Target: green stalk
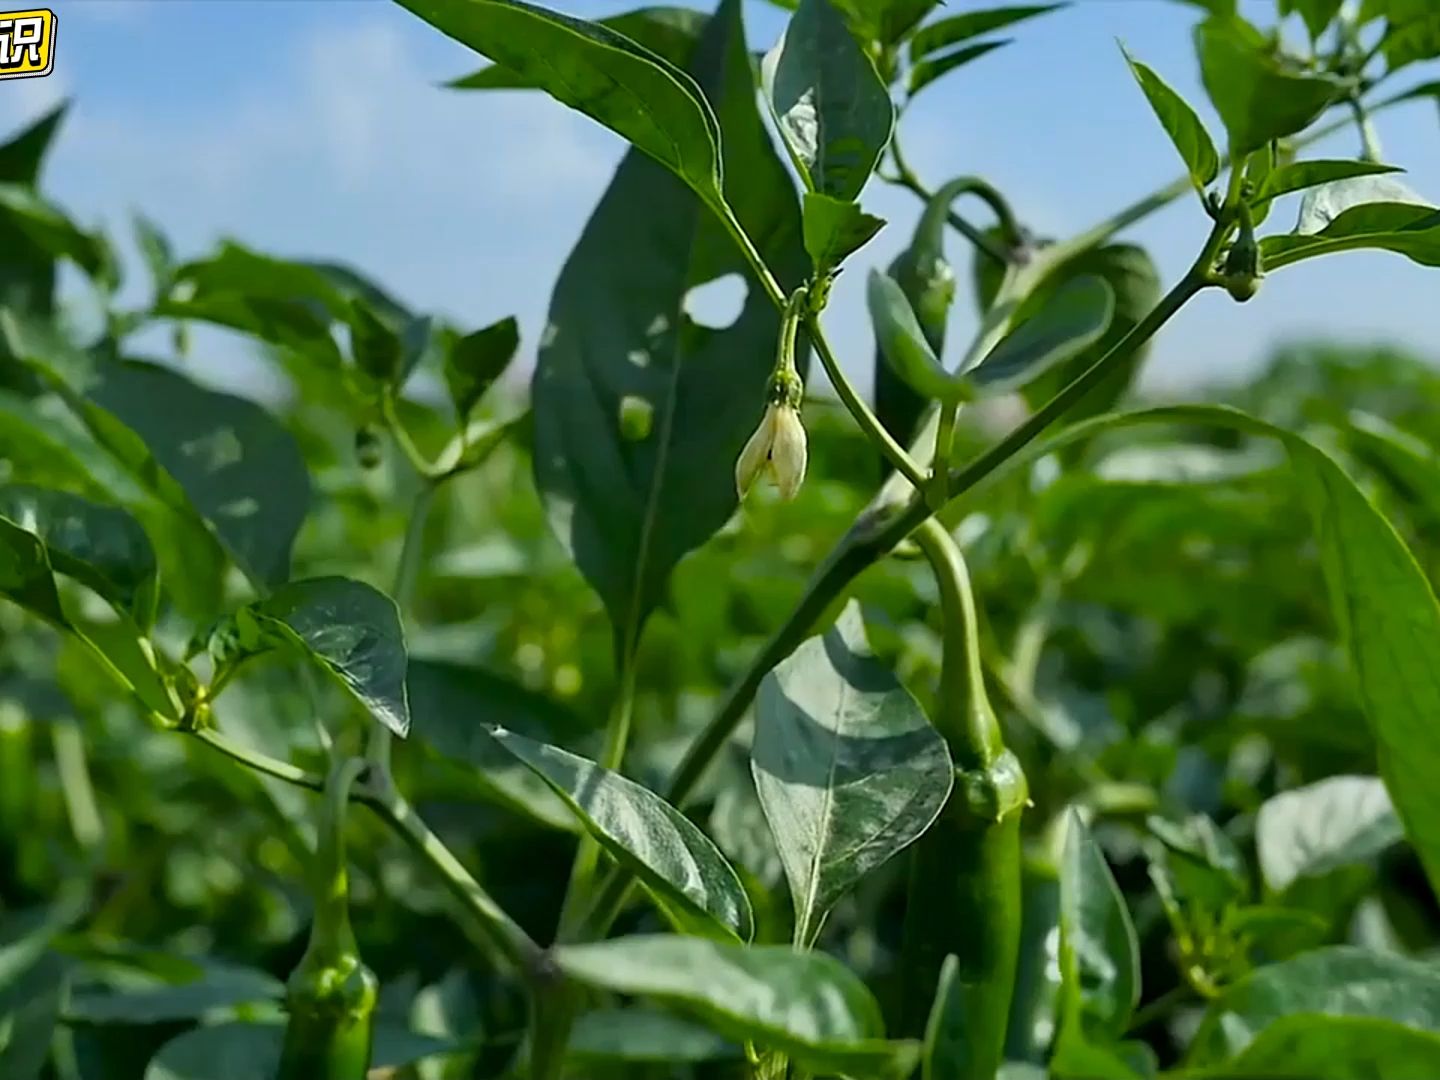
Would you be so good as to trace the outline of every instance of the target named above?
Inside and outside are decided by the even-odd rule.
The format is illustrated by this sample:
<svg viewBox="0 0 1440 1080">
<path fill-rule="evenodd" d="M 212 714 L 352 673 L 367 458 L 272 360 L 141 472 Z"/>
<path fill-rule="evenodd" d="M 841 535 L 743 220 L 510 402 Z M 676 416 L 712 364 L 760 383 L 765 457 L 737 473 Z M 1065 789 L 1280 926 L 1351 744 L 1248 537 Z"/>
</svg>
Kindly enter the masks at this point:
<svg viewBox="0 0 1440 1080">
<path fill-rule="evenodd" d="M 941 683 L 933 721 L 949 746 L 956 768 L 956 787 L 937 821 L 911 850 L 911 871 L 902 944 L 903 977 L 898 1027 L 902 1035 L 923 1036 L 942 965 L 949 954 L 958 959 L 959 1016 L 963 1029 L 964 1058 L 949 1075 L 957 1080 L 992 1080 L 1001 1064 L 1018 955 L 1021 920 L 1020 816 L 1029 796 L 1021 766 L 1004 745 L 998 721 L 985 691 L 978 641 L 978 618 L 966 566 L 952 536 L 932 517 L 915 532 L 915 540 L 931 564 L 939 589 L 944 627 Z"/>
<path fill-rule="evenodd" d="M 369 1068 L 373 1039 L 373 1018 L 379 983 L 360 957 L 350 920 L 344 832 L 351 787 L 367 765 L 354 758 L 338 762 L 328 777 L 318 820 L 318 849 L 312 865 L 312 886 L 315 908 L 309 946 L 287 983 L 286 1003 L 289 1014 L 277 1080 L 364 1080 Z"/>
</svg>

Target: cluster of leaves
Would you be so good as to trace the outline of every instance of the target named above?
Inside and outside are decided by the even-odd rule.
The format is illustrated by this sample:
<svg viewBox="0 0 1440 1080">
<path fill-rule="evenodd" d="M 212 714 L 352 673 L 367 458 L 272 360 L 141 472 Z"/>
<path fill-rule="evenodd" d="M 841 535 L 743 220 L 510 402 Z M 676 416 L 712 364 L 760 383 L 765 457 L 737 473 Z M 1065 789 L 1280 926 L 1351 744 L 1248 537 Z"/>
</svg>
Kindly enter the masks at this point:
<svg viewBox="0 0 1440 1080">
<path fill-rule="evenodd" d="M 992 1037 L 1006 1078 L 1440 1076 L 1439 742 L 1440 376 L 1407 356 L 1300 349 L 1212 403 L 1104 412 L 1123 400 L 1168 302 L 1147 253 L 1112 238 L 1138 211 L 1073 242 L 1039 244 L 996 191 L 971 176 L 929 191 L 900 155 L 896 120 L 918 91 L 1006 42 L 992 34 L 1059 10 L 1052 4 L 949 13 L 928 0 L 801 0 L 780 42 L 756 60 L 734 0 L 712 13 L 646 8 L 592 24 L 511 0 L 402 0 L 403 6 L 495 62 L 456 87 L 539 89 L 615 130 L 632 144 L 556 281 L 527 402 L 497 383 L 522 344 L 512 318 L 469 330 L 412 309 L 355 269 L 225 244 L 180 263 L 155 224 L 135 222 L 153 290 L 138 311 L 116 305 L 121 262 L 105 234 L 80 227 L 41 194 L 40 170 L 63 109 L 0 145 L 0 607 L 0 1076 L 22 1080 L 269 1080 L 281 1053 L 283 979 L 306 948 L 315 777 L 342 753 L 390 763 L 358 787 L 351 892 L 361 951 L 382 982 L 372 1067 L 419 1080 L 512 1075 L 614 1077 L 979 1077 Z M 1218 227 L 1187 285 L 1251 297 L 1266 273 L 1330 252 L 1369 247 L 1440 265 L 1440 215 L 1375 159 L 1369 113 L 1437 90 L 1432 83 L 1376 102 L 1376 87 L 1440 53 L 1440 24 L 1428 0 L 1280 0 L 1311 39 L 1303 55 L 1211 0 L 1194 35 L 1202 76 L 1227 138 L 1223 155 L 1191 107 L 1137 57 L 1128 61 L 1187 172 L 1149 205 L 1196 191 Z M 935 483 L 984 611 L 974 645 L 1005 741 L 1028 777 L 1014 955 L 977 983 L 968 958 L 949 955 L 921 987 L 903 961 L 902 926 L 918 904 L 902 853 L 940 827 L 975 774 L 935 718 L 945 714 L 946 627 L 934 573 L 911 552 L 842 547 L 898 505 L 889 489 Z M 808 342 L 863 425 L 818 321 L 831 277 L 884 225 L 857 204 L 876 171 L 926 200 L 912 246 L 872 282 L 878 422 L 863 433 L 831 402 L 806 405 L 810 469 L 798 499 L 736 501 L 733 462 L 762 413 L 784 304 L 804 286 Z M 247 334 L 282 377 L 286 393 L 267 405 L 215 389 L 187 337 L 197 324 Z M 1041 418 L 1079 380 L 1089 388 L 1050 436 L 995 457 L 981 398 L 1017 393 Z M 958 366 L 943 359 L 955 281 L 942 237 L 948 224 L 973 240 L 981 335 Z M 733 324 L 707 328 L 683 314 L 690 289 L 734 272 L 751 286 Z M 1299 153 L 1331 106 L 1362 124 L 1364 161 L 1306 161 Z M 55 296 L 57 263 L 79 267 L 102 317 L 80 326 Z M 1256 237 L 1275 201 L 1304 192 L 1297 229 Z M 174 329 L 174 356 L 141 360 L 133 342 L 158 325 Z M 998 225 L 979 231 L 950 209 L 962 194 L 990 204 Z M 950 490 L 949 444 L 981 464 Z M 945 455 L 928 478 L 914 464 L 929 433 Z M 977 1033 L 975 998 L 1003 1021 Z"/>
</svg>

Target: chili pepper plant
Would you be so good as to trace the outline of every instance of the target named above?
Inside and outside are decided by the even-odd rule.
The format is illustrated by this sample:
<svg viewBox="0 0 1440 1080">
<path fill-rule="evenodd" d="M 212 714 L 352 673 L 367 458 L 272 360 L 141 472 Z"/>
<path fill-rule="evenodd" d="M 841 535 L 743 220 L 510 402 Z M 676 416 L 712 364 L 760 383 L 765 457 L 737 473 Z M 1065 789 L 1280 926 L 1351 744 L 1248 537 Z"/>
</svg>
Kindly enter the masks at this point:
<svg viewBox="0 0 1440 1080">
<path fill-rule="evenodd" d="M 1440 266 L 1440 216 L 1379 144 L 1379 114 L 1437 97 L 1440 18 L 1429 0 L 1280 0 L 1277 5 L 1185 4 L 1211 121 L 1123 43 L 1114 53 L 1152 124 L 1103 138 L 1172 143 L 1180 176 L 1074 235 L 1048 239 L 984 176 L 920 177 L 903 154 L 906 108 L 935 80 L 965 78 L 984 109 L 983 56 L 1065 5 L 982 8 L 923 0 L 798 0 L 775 42 L 748 37 L 741 3 L 635 10 L 593 22 L 518 0 L 399 0 L 402 8 L 489 61 L 451 85 L 483 119 L 499 88 L 547 95 L 629 144 L 556 280 L 543 333 L 530 342 L 498 311 L 465 326 L 407 304 L 356 268 L 228 242 L 184 261 L 148 218 L 133 223 L 150 288 L 139 305 L 118 302 L 122 261 L 107 233 L 78 223 L 41 192 L 40 170 L 64 107 L 0 144 L 0 933 L 0 1075 L 7 1080 L 310 1080 L 639 1077 L 973 1080 L 1440 1076 L 1440 604 L 1440 373 L 1393 351 L 1296 346 L 1255 379 L 1177 404 L 1144 399 L 1132 387 L 1154 337 L 1198 295 L 1263 305 L 1269 279 L 1365 248 L 1424 267 Z M 267 397 L 217 390 L 202 329 L 249 337 L 281 389 Z M 1125 230 L 1176 201 L 1192 208 L 1188 269 L 1169 281 Z M 861 273 L 875 345 L 827 337 L 834 281 Z M 726 327 L 699 322 L 686 297 L 727 274 L 747 284 L 741 311 Z M 863 207 L 880 184 L 914 193 L 915 219 L 885 223 Z M 882 227 L 911 238 L 888 267 L 856 270 Z M 59 264 L 78 269 L 88 307 L 56 297 Z M 504 375 L 517 354 L 534 363 L 526 394 Z M 949 317 L 973 303 L 978 330 L 959 341 Z M 850 379 L 873 358 L 871 401 Z M 1315 156 L 1341 135 L 1355 156 Z"/>
</svg>

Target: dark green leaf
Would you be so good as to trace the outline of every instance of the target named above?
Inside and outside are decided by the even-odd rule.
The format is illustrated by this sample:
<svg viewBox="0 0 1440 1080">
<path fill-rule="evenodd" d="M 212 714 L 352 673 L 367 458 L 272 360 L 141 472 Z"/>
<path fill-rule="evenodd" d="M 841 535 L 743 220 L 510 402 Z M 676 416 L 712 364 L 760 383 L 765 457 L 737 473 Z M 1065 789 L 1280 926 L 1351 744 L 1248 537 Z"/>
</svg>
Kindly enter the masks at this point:
<svg viewBox="0 0 1440 1080">
<path fill-rule="evenodd" d="M 597 24 L 627 38 L 679 68 L 686 66 L 694 46 L 707 21 L 706 13 L 689 8 L 667 7 L 647 7 L 596 20 Z M 446 84 L 451 89 L 536 89 L 544 86 L 532 76 L 522 75 L 499 64 L 495 64 Z"/>
<path fill-rule="evenodd" d="M 744 1055 L 739 1046 L 705 1027 L 673 1015 L 645 1008 L 598 1010 L 581 1015 L 572 1029 L 566 1051 L 569 1058 L 576 1061 L 599 1063 L 621 1061 L 667 1065 L 736 1059 Z"/>
<path fill-rule="evenodd" d="M 340 368 L 341 354 L 329 330 L 330 316 L 300 301 L 255 297 L 229 293 L 188 299 L 160 299 L 152 312 L 158 317 L 206 322 L 232 329 L 288 350 L 328 368 Z"/>
<path fill-rule="evenodd" d="M 1078 814 L 1072 811 L 1068 819 L 1060 882 L 1060 966 L 1062 982 L 1062 1029 L 1067 1029 L 1076 1042 L 1091 1042 L 1102 1046 L 1124 1035 L 1140 996 L 1139 949 L 1135 930 L 1121 892 L 1101 851 Z"/>
<path fill-rule="evenodd" d="M 41 540 L 28 531 L 0 517 L 0 593 L 27 610 L 61 627 L 69 626 L 69 622 L 61 606 L 46 549 Z"/>
<path fill-rule="evenodd" d="M 862 42 L 892 45 L 900 41 L 943 0 L 834 0 L 836 8 L 841 11 L 852 33 Z M 792 0 L 782 0 L 779 5 L 794 10 L 798 5 Z"/>
<path fill-rule="evenodd" d="M 590 116 L 674 172 L 710 205 L 721 206 L 720 128 L 703 93 L 690 75 L 607 27 L 515 0 L 398 0 L 404 7 L 456 40 L 538 86 L 564 104 Z"/>
<path fill-rule="evenodd" d="M 277 639 L 297 648 L 329 673 L 366 708 L 370 715 L 403 739 L 408 733 L 411 721 L 406 690 L 407 657 L 402 624 L 393 600 L 365 583 L 339 577 L 325 577 L 290 582 L 247 609 L 264 628 L 276 632 Z"/>
<path fill-rule="evenodd" d="M 908 96 L 913 97 L 922 89 L 941 77 L 982 57 L 988 53 L 1011 43 L 1011 39 L 976 42 L 939 55 L 933 55 L 913 65 L 909 73 L 907 86 Z"/>
<path fill-rule="evenodd" d="M 1404 837 L 1385 787 L 1377 777 L 1337 776 L 1295 790 L 1281 792 L 1267 800 L 1260 808 L 1256 823 L 1256 842 L 1260 868 L 1269 889 L 1282 891 L 1298 878 L 1320 874 L 1348 864 L 1367 861 Z"/>
<path fill-rule="evenodd" d="M 966 376 L 982 393 L 997 394 L 1016 388 L 1055 366 L 1067 362 L 1093 346 L 1109 328 L 1115 309 L 1115 295 L 1108 283 L 1100 276 L 1084 275 L 1068 281 L 1052 294 L 1035 314 L 1020 324 L 995 346 Z"/>
<path fill-rule="evenodd" d="M 37 186 L 42 166 L 57 132 L 69 109 L 71 103 L 67 100 L 59 103 L 28 126 L 0 145 L 0 183 Z"/>
<path fill-rule="evenodd" d="M 706 936 L 749 939 L 754 929 L 749 900 L 736 874 L 715 846 L 691 821 L 650 790 L 588 760 L 496 727 L 491 736 L 546 781 L 605 849 L 636 872 L 661 907 L 683 931 Z"/>
<path fill-rule="evenodd" d="M 1125 50 L 1125 57 L 1136 79 L 1185 164 L 1197 189 L 1202 190 L 1218 177 L 1220 165 L 1219 155 L 1205 127 L 1189 104 L 1149 67 L 1137 61 Z"/>
<path fill-rule="evenodd" d="M 445 354 L 443 372 L 451 400 L 462 423 L 467 420 L 473 408 L 512 361 L 519 346 L 519 327 L 514 317 L 509 317 L 450 342 Z"/>
<path fill-rule="evenodd" d="M 352 303 L 348 321 L 351 356 L 357 368 L 381 384 L 394 385 L 404 369 L 404 347 L 398 334 L 372 311 L 368 304 L 358 301 Z"/>
<path fill-rule="evenodd" d="M 279 1064 L 284 1028 L 278 1024 L 223 1023 L 215 1026 L 195 1028 L 166 1043 L 150 1063 L 143 1080 L 274 1080 Z M 454 1041 L 419 1034 L 385 1021 L 376 1024 L 371 1065 L 373 1069 L 397 1069 L 456 1049 Z"/>
<path fill-rule="evenodd" d="M 803 201 L 803 229 L 805 246 L 811 258 L 818 279 L 840 265 L 846 257 L 867 243 L 885 224 L 884 220 L 865 213 L 853 202 L 843 201 L 818 192 L 806 192 Z"/>
<path fill-rule="evenodd" d="M 1353 178 L 1403 171 L 1394 166 L 1362 161 L 1346 161 L 1308 160 L 1282 165 L 1269 172 L 1251 199 L 1252 205 L 1264 203 L 1285 194 Z M 1392 198 L 1359 199 L 1359 201 L 1397 201 Z M 1316 227 L 1322 226 L 1327 222 L 1320 222 Z"/>
<path fill-rule="evenodd" d="M 923 27 L 910 40 L 909 51 L 912 62 L 917 62 L 934 52 L 1004 27 L 1066 7 L 1067 3 L 1012 6 L 970 11 L 940 19 Z"/>
<path fill-rule="evenodd" d="M 1392 954 L 1372 953 L 1345 945 L 1315 950 L 1260 969 L 1231 986 L 1211 1004 L 1193 1042 L 1190 1057 L 1197 1064 L 1216 1062 L 1245 1050 L 1267 1027 L 1287 1017 L 1308 1016 L 1363 1018 L 1387 1021 L 1431 1034 L 1440 1028 L 1440 975 L 1432 965 Z"/>
<path fill-rule="evenodd" d="M 0 261 L 0 306 L 8 306 L 17 310 L 45 315 L 53 312 L 56 269 L 54 260 L 27 235 L 0 215 L 0 250 L 6 254 Z M 0 145 L 0 183 L 25 185 L 32 188 L 36 185 L 43 161 L 69 105 L 62 103 Z M 16 373 L 5 371 L 0 376 L 6 386 L 16 386 Z M 5 343 L 0 339 L 0 360 L 10 361 L 11 354 Z"/>
<path fill-rule="evenodd" d="M 0 485 L 0 517 L 36 535 L 47 548 L 50 565 L 56 571 L 81 582 L 145 627 L 153 616 L 157 588 L 155 556 L 148 537 L 134 518 L 123 510 L 62 492 L 24 485 Z"/>
<path fill-rule="evenodd" d="M 1281 69 L 1275 61 L 1265 55 L 1237 21 L 1224 18 L 1212 18 L 1197 26 L 1195 35 L 1203 83 L 1230 136 L 1230 153 L 1238 158 L 1269 142 L 1302 131 L 1336 99 L 1339 85 L 1330 79 L 1295 75 Z"/>
<path fill-rule="evenodd" d="M 690 1013 L 723 1035 L 787 1053 L 801 1066 L 875 1077 L 905 1077 L 915 1066 L 918 1048 L 912 1043 L 886 1043 L 878 1005 L 860 980 L 831 956 L 778 946 L 748 947 L 695 938 L 639 935 L 584 945 L 560 946 L 555 957 L 564 972 L 581 983 L 629 995 L 647 997 Z"/>
<path fill-rule="evenodd" d="M 786 871 L 796 915 L 795 941 L 808 946 L 815 939 L 832 905 L 861 879 L 921 836 L 943 808 L 953 783 L 953 769 L 946 745 L 910 694 L 869 649 L 857 604 L 852 601 L 825 635 L 809 639 L 764 678 L 757 698 L 752 768 L 757 790 Z"/>
<path fill-rule="evenodd" d="M 171 985 L 159 985 L 108 992 L 90 990 L 73 993 L 67 1007 L 67 1016 L 87 1024 L 152 1024 L 178 1020 L 200 1019 L 213 1010 L 277 1000 L 284 994 L 284 984 L 265 972 L 206 963 L 195 979 Z"/>
<path fill-rule="evenodd" d="M 407 692 L 413 724 L 412 737 L 427 743 L 441 754 L 466 766 L 466 775 L 510 809 L 555 830 L 577 831 L 575 817 L 545 782 L 495 741 L 490 731 L 492 725 L 516 730 L 541 742 L 555 742 L 579 729 L 577 718 L 555 702 L 516 683 L 480 669 L 412 656 L 407 664 Z"/>
<path fill-rule="evenodd" d="M 729 237 L 693 194 L 637 151 L 626 157 L 561 273 L 551 304 L 532 386 L 535 427 L 534 473 L 553 527 L 607 607 L 620 649 L 632 649 L 675 564 L 728 521 L 736 506 L 733 464 L 761 418 L 780 320 Z M 756 112 L 753 76 L 735 0 L 728 0 L 708 26 L 691 65 L 717 108 L 725 135 L 727 199 L 784 288 L 798 284 L 808 269 L 793 187 Z M 729 274 L 744 274 L 748 292 L 738 320 L 722 330 L 699 325 L 683 312 L 688 291 Z M 626 402 L 648 405 L 653 420 L 643 438 L 621 425 Z M 637 215 L 648 225 L 636 232 Z"/>
<path fill-rule="evenodd" d="M 909 301 L 895 279 L 872 268 L 867 281 L 867 304 L 879 352 L 889 368 L 908 386 L 924 399 L 948 403 L 962 402 L 973 397 L 974 389 L 968 379 L 950 374 L 934 353 Z"/>
<path fill-rule="evenodd" d="M 1440 210 L 1426 206 L 1403 203 L 1368 203 L 1346 209 L 1316 233 L 1264 237 L 1259 244 L 1265 268 L 1273 270 L 1317 256 L 1344 251 L 1368 249 L 1392 251 L 1424 266 L 1440 266 Z"/>
<path fill-rule="evenodd" d="M 1304 1077 L 1308 1080 L 1399 1080 L 1440 1075 L 1440 1036 L 1385 1020 L 1362 1017 L 1322 1016 L 1300 1014 L 1274 1021 L 1229 1064 L 1195 1074 L 1197 1080 L 1259 1080 Z"/>
<path fill-rule="evenodd" d="M 7 911 L 0 918 L 0 991 L 10 992 L 20 977 L 40 960 L 54 939 L 80 919 L 88 909 L 88 890 L 69 888 L 52 905 Z"/>
<path fill-rule="evenodd" d="M 318 316 L 327 316 L 331 320 L 345 320 L 349 313 L 349 303 L 346 294 L 322 268 L 301 261 L 278 258 L 254 251 L 232 241 L 223 241 L 216 255 L 182 265 L 175 273 L 176 283 L 185 285 L 196 300 L 227 295 L 304 305 Z"/>
<path fill-rule="evenodd" d="M 762 65 L 764 87 L 781 134 L 808 189 L 848 202 L 857 199 L 889 140 L 894 122 L 894 109 L 886 89 L 831 0 L 802 0 L 779 43 L 766 56 Z"/>
</svg>

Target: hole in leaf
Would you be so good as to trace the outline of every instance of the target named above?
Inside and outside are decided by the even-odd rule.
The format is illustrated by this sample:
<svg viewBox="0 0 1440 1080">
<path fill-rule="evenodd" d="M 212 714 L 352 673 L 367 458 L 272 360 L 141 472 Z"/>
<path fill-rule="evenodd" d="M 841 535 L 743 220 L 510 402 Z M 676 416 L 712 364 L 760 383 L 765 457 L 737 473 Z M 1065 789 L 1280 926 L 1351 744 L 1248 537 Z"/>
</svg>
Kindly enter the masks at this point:
<svg viewBox="0 0 1440 1080">
<path fill-rule="evenodd" d="M 748 294 L 747 282 L 741 274 L 732 272 L 689 290 L 684 298 L 683 309 L 686 315 L 697 324 L 717 330 L 728 328 L 738 319 L 744 307 Z"/>
</svg>

